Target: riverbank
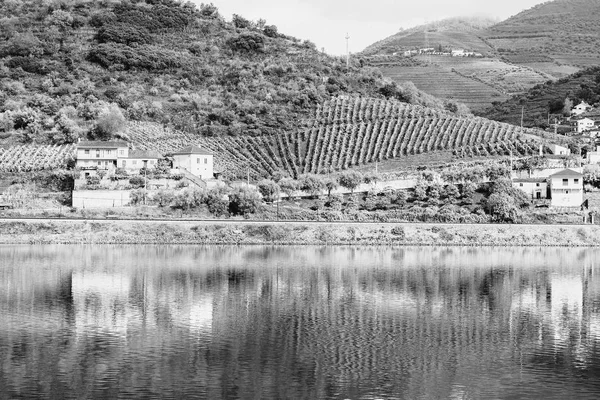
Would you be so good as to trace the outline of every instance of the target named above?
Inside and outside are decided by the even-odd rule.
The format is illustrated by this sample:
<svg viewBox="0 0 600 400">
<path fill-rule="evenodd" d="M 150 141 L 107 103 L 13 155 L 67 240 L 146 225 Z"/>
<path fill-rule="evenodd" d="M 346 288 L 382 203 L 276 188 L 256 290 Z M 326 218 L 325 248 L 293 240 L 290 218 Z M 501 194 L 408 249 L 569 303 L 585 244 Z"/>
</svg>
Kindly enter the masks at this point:
<svg viewBox="0 0 600 400">
<path fill-rule="evenodd" d="M 269 222 L 231 220 L 215 221 L 175 221 L 73 220 L 7 220 L 0 220 L 0 243 L 9 244 L 223 244 L 355 245 L 412 245 L 535 246 L 600 246 L 600 226 L 588 225 L 509 225 L 477 224 L 417 224 L 347 223 Z"/>
</svg>

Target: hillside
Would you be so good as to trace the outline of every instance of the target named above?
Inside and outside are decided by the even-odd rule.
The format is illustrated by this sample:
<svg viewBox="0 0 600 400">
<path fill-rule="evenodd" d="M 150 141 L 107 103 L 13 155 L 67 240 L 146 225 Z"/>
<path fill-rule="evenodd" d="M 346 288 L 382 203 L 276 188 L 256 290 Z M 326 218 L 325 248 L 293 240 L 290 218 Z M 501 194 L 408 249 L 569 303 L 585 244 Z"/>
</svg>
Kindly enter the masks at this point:
<svg viewBox="0 0 600 400">
<path fill-rule="evenodd" d="M 455 17 L 429 23 L 401 31 L 389 37 L 375 43 L 365 48 L 361 53 L 362 55 L 389 54 L 406 50 L 431 47 L 436 48 L 457 48 L 468 49 L 479 52 L 486 53 L 492 50 L 488 44 L 487 44 L 478 37 L 478 32 L 493 25 L 496 21 L 488 18 L 474 17 Z"/>
<path fill-rule="evenodd" d="M 198 136 L 244 135 L 253 136 L 276 134 L 309 126 L 311 117 L 317 105 L 334 96 L 347 94 L 402 99 L 402 95 L 373 68 L 360 66 L 358 61 L 347 69 L 344 60 L 319 53 L 313 44 L 278 33 L 278 28 L 263 21 L 253 22 L 235 14 L 231 22 L 225 21 L 214 6 L 203 4 L 197 8 L 190 2 L 184 4 L 174 0 L 110 1 L 73 0 L 58 2 L 0 2 L 0 118 L 0 143 L 65 144 L 84 136 L 106 138 L 118 133 L 126 126 L 126 121 L 143 121 L 156 123 Z"/>
<path fill-rule="evenodd" d="M 199 137 L 191 133 L 169 129 L 155 123 L 145 122 L 130 123 L 125 133 L 134 148 L 157 151 L 165 155 L 190 144 L 196 144 L 216 153 L 216 169 L 222 171 L 228 179 L 245 178 L 249 172 L 253 179 L 268 176 L 277 171 L 284 171 L 294 177 L 307 173 L 325 173 L 363 166 L 377 161 L 383 164 L 387 162 L 398 163 L 422 155 L 428 154 L 430 159 L 440 158 L 447 161 L 460 158 L 503 156 L 511 153 L 516 156 L 537 154 L 540 142 L 521 137 L 518 127 L 475 117 L 463 117 L 450 113 L 390 100 L 345 96 L 334 98 L 320 105 L 315 112 L 311 128 L 281 134 L 252 137 L 245 136 Z M 41 170 L 66 166 L 69 161 L 68 152 L 73 152 L 73 147 L 23 145 L 0 151 L 0 171 L 16 172 Z M 535 134 L 540 132 L 525 129 L 524 134 Z M 55 154 L 54 162 L 48 159 L 48 154 Z"/>
<path fill-rule="evenodd" d="M 548 82 L 536 86 L 523 95 L 513 97 L 505 102 L 498 102 L 488 109 L 479 113 L 480 116 L 498 121 L 514 124 L 520 124 L 522 107 L 524 110 L 524 125 L 528 127 L 548 127 L 548 114 L 562 113 L 567 97 L 572 105 L 578 104 L 583 100 L 590 104 L 600 103 L 600 67 L 593 67 L 581 71 L 555 82 Z"/>
<path fill-rule="evenodd" d="M 596 0 L 554 0 L 537 5 L 493 26 L 489 27 L 482 35 L 489 44 L 498 52 L 511 60 L 524 63 L 540 61 L 540 57 L 544 57 L 548 62 L 583 67 L 600 65 L 600 3 Z"/>
</svg>

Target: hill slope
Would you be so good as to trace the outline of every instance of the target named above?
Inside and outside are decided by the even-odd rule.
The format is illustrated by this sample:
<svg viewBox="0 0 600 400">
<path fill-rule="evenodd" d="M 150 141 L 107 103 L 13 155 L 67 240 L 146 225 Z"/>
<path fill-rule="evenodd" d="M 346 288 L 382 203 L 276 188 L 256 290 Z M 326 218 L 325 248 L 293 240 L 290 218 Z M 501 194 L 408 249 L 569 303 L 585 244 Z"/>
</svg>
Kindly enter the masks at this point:
<svg viewBox="0 0 600 400">
<path fill-rule="evenodd" d="M 0 67 L 0 138 L 10 142 L 69 143 L 89 133 L 102 138 L 118 132 L 126 120 L 154 122 L 200 136 L 239 135 L 253 136 L 286 132 L 308 125 L 314 109 L 332 95 L 349 94 L 377 97 L 400 98 L 399 93 L 373 68 L 352 65 L 348 69 L 344 61 L 318 52 L 314 45 L 279 33 L 275 26 L 234 16 L 232 22 L 225 21 L 213 5 L 195 6 L 173 0 L 121 1 L 104 1 L 77 0 L 58 2 L 0 2 Z"/>
<path fill-rule="evenodd" d="M 529 56 L 534 59 L 541 56 L 547 57 L 556 62 L 583 67 L 600 64 L 600 3 L 596 0 L 554 0 L 537 5 L 491 27 L 482 35 L 499 53 L 504 54 L 510 59 L 526 61 Z"/>
<path fill-rule="evenodd" d="M 441 20 L 403 30 L 389 37 L 375 43 L 365 48 L 361 53 L 362 55 L 387 54 L 417 48 L 437 47 L 448 48 L 459 48 L 468 49 L 484 53 L 491 51 L 491 47 L 487 44 L 478 36 L 478 32 L 493 25 L 496 21 L 488 18 L 474 17 L 456 17 Z"/>
<path fill-rule="evenodd" d="M 548 127 L 547 120 L 548 114 L 561 113 L 567 98 L 574 106 L 583 100 L 591 104 L 600 103 L 600 67 L 593 67 L 578 72 L 566 78 L 536 86 L 523 95 L 513 97 L 505 102 L 496 103 L 488 109 L 479 113 L 480 116 L 498 121 L 516 124 L 520 124 L 522 107 L 524 110 L 524 125 L 528 127 Z"/>
</svg>

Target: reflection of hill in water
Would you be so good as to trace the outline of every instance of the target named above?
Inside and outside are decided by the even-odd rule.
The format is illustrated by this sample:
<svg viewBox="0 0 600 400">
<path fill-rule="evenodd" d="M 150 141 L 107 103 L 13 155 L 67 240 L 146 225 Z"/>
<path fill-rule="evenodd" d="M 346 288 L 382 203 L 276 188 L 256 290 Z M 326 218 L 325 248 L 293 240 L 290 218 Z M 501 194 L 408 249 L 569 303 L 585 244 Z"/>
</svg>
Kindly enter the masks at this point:
<svg viewBox="0 0 600 400">
<path fill-rule="evenodd" d="M 162 393 L 151 385 L 151 376 L 159 376 L 169 394 L 202 386 L 211 399 L 274 390 L 274 397 L 322 397 L 335 392 L 351 397 L 367 394 L 409 393 L 411 397 L 445 397 L 450 393 L 482 397 L 508 389 L 502 386 L 519 379 L 531 382 L 541 394 L 557 395 L 552 379 L 576 391 L 599 386 L 592 378 L 600 374 L 600 268 L 594 264 L 598 250 L 513 248 L 403 248 L 399 249 L 287 247 L 283 248 L 247 247 L 53 247 L 23 251 L 23 247 L 3 247 L 0 257 L 0 309 L 8 322 L 0 327 L 0 363 L 6 372 L 13 387 L 27 386 L 27 365 L 40 364 L 34 379 L 48 380 L 55 371 L 75 379 L 56 387 L 96 392 L 88 382 L 106 383 L 119 376 L 119 385 L 130 390 L 143 386 Z M 545 365 L 545 375 L 540 378 L 539 365 Z M 261 390 L 255 382 L 266 382 Z"/>
</svg>

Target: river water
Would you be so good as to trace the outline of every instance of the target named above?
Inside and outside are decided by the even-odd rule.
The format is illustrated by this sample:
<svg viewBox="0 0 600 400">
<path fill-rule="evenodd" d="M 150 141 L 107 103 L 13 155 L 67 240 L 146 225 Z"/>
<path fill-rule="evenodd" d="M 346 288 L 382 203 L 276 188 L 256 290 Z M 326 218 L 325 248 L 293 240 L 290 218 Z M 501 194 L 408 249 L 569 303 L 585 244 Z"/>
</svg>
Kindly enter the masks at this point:
<svg viewBox="0 0 600 400">
<path fill-rule="evenodd" d="M 364 399 L 600 399 L 600 250 L 556 248 L 440 248 L 164 246 L 18 246 L 0 246 L 0 399 L 37 398 Z"/>
</svg>

